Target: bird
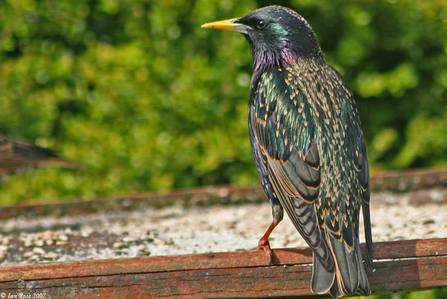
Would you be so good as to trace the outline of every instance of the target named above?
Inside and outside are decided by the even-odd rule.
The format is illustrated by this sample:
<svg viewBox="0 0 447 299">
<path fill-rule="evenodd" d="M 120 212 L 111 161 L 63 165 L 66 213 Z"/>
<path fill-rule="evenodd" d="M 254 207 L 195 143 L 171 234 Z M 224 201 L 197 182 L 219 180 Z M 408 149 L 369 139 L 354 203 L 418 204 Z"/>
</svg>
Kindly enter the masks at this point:
<svg viewBox="0 0 447 299">
<path fill-rule="evenodd" d="M 313 264 L 310 288 L 313 293 L 321 294 L 329 292 L 335 298 L 353 295 L 370 296 L 371 290 L 367 275 L 373 272 L 373 261 L 370 209 L 370 178 L 365 143 L 358 112 L 353 94 L 341 74 L 327 63 L 314 30 L 304 18 L 292 9 L 280 6 L 268 6 L 254 11 L 243 17 L 203 24 L 204 28 L 227 30 L 242 33 L 248 41 L 252 52 L 252 75 L 248 106 L 248 123 L 250 140 L 255 163 L 260 176 L 263 189 L 271 204 L 273 221 L 258 243 L 258 249 L 264 250 L 269 264 L 272 264 L 273 253 L 268 239 L 275 227 L 282 221 L 285 210 L 295 227 L 313 251 Z M 366 244 L 366 257 L 363 261 L 359 238 L 359 225 L 360 209 L 363 213 Z"/>
<path fill-rule="evenodd" d="M 40 147 L 33 143 L 28 141 L 14 138 L 1 134 L 0 135 L 0 184 L 12 175 L 24 172 L 36 168 L 56 167 L 73 168 L 83 168 L 81 164 L 76 163 L 60 158 L 53 150 Z"/>
</svg>

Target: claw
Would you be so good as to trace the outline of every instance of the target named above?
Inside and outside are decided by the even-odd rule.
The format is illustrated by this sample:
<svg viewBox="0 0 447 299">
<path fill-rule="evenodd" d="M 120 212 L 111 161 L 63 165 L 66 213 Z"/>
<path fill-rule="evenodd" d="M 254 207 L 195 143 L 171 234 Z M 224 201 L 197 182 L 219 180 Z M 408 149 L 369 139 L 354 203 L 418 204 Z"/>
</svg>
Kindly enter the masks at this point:
<svg viewBox="0 0 447 299">
<path fill-rule="evenodd" d="M 265 253 L 267 259 L 268 265 L 272 265 L 273 253 L 272 249 L 271 249 L 269 241 L 262 238 L 261 238 L 258 243 L 258 247 L 257 250 L 263 250 Z"/>
</svg>

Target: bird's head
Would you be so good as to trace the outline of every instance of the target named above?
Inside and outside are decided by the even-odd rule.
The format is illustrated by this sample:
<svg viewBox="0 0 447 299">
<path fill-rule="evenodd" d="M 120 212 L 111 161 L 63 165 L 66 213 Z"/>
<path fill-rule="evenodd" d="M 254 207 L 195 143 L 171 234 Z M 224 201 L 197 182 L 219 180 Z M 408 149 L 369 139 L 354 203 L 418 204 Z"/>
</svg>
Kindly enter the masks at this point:
<svg viewBox="0 0 447 299">
<path fill-rule="evenodd" d="M 316 36 L 313 30 L 304 18 L 292 10 L 281 6 L 269 6 L 254 11 L 243 17 L 204 24 L 202 27 L 240 32 L 247 38 L 251 46 L 253 54 L 253 68 L 254 72 L 261 72 L 267 69 L 295 62 L 312 60 L 319 61 L 325 61 Z"/>
</svg>

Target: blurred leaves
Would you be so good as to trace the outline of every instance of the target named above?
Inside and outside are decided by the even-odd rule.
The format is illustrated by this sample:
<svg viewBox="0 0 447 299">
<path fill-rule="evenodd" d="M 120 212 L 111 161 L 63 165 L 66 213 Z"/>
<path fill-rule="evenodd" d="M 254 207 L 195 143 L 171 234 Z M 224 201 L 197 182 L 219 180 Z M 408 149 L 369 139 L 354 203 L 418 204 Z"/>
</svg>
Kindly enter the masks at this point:
<svg viewBox="0 0 447 299">
<path fill-rule="evenodd" d="M 392 70 L 388 72 L 361 72 L 357 78 L 357 90 L 360 96 L 364 98 L 381 96 L 384 93 L 388 93 L 397 98 L 401 97 L 408 89 L 411 89 L 416 87 L 418 83 L 418 78 L 416 74 L 416 71 L 412 65 L 408 63 L 403 63 Z"/>
<path fill-rule="evenodd" d="M 238 34 L 201 29 L 200 25 L 206 22 L 242 16 L 256 8 L 269 4 L 265 1 L 216 1 L 84 0 L 74 1 L 0 0 L 0 132 L 19 138 L 29 139 L 43 146 L 55 148 L 62 156 L 85 165 L 83 170 L 47 169 L 25 174 L 12 178 L 3 185 L 0 192 L 3 204 L 26 200 L 96 196 L 190 187 L 213 184 L 244 184 L 259 183 L 251 153 L 247 125 L 247 105 L 251 68 L 251 55 L 247 41 Z M 316 31 L 328 62 L 338 68 L 356 95 L 373 170 L 446 165 L 447 152 L 447 3 L 443 1 L 392 0 L 348 1 L 291 1 L 279 2 L 296 10 L 306 18 Z"/>
<path fill-rule="evenodd" d="M 443 288 L 445 289 L 430 290 L 422 291 L 417 291 L 409 293 L 405 293 L 403 292 L 390 294 L 372 295 L 367 298 L 374 299 L 441 299 L 446 298 L 447 294 L 447 289 Z"/>
</svg>

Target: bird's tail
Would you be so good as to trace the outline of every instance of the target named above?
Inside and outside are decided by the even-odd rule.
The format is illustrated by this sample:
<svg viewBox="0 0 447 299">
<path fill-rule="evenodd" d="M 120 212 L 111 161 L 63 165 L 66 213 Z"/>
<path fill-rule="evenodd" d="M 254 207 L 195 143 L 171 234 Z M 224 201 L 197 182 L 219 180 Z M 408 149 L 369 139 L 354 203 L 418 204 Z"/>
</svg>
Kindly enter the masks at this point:
<svg viewBox="0 0 447 299">
<path fill-rule="evenodd" d="M 364 265 L 363 264 L 359 241 L 356 237 L 353 248 L 348 248 L 349 246 L 344 242 L 338 240 L 330 236 L 330 242 L 328 242 L 335 261 L 333 268 L 329 270 L 324 267 L 314 253 L 314 262 L 311 286 L 312 291 L 315 293 L 325 293 L 330 290 L 331 295 L 336 298 L 358 294 L 364 296 L 369 296 L 371 292 Z"/>
</svg>

